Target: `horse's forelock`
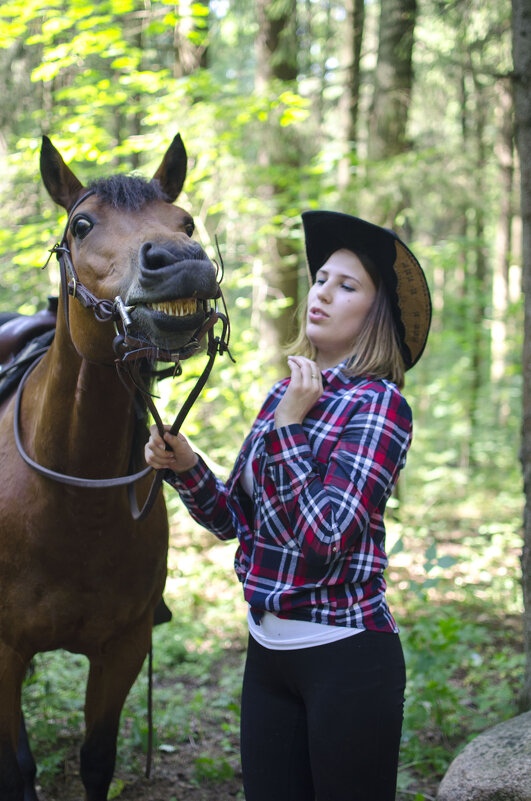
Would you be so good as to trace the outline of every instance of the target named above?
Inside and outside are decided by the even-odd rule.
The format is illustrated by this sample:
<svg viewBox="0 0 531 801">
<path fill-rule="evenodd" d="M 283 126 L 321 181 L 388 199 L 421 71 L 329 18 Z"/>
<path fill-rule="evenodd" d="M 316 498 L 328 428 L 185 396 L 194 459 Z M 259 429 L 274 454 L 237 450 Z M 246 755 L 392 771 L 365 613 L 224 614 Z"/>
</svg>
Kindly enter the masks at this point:
<svg viewBox="0 0 531 801">
<path fill-rule="evenodd" d="M 98 197 L 113 208 L 123 209 L 127 211 L 135 211 L 140 209 L 147 203 L 154 200 L 160 200 L 169 201 L 157 181 L 147 181 L 141 177 L 125 175 L 118 175 L 100 179 L 89 184 L 88 188 L 93 191 Z"/>
</svg>

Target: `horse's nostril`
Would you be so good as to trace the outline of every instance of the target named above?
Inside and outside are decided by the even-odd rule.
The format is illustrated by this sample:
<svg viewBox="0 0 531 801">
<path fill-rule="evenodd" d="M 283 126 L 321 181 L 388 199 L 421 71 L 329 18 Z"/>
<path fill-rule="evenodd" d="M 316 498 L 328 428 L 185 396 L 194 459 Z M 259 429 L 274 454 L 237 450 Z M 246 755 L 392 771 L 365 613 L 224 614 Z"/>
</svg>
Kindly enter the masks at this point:
<svg viewBox="0 0 531 801">
<path fill-rule="evenodd" d="M 193 241 L 187 241 L 184 243 L 166 243 L 163 245 L 147 242 L 142 245 L 140 249 L 140 263 L 142 267 L 148 270 L 158 270 L 185 260 L 201 260 L 205 258 L 204 251 L 198 243 Z"/>
<path fill-rule="evenodd" d="M 149 243 L 147 243 L 142 246 L 141 253 L 141 263 L 148 269 L 157 269 L 171 263 L 170 254 L 163 249 L 154 247 Z"/>
</svg>

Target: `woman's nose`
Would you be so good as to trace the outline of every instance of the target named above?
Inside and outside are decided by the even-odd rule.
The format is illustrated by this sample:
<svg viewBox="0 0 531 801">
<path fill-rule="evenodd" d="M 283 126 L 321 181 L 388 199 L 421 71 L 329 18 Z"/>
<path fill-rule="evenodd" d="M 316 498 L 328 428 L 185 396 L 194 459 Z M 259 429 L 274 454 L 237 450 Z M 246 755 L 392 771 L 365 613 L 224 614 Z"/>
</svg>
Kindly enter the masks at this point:
<svg viewBox="0 0 531 801">
<path fill-rule="evenodd" d="M 329 289 L 328 282 L 323 283 L 318 285 L 317 295 L 319 299 L 328 302 L 330 298 L 330 293 Z"/>
</svg>

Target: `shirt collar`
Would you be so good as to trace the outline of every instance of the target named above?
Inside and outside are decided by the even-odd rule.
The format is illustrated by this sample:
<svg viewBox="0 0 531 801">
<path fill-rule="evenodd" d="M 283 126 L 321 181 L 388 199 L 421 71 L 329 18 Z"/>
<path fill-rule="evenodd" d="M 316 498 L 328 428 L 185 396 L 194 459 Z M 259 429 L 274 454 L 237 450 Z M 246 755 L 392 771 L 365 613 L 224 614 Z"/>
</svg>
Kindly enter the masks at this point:
<svg viewBox="0 0 531 801">
<path fill-rule="evenodd" d="M 326 369 L 322 371 L 323 383 L 325 385 L 331 384 L 333 386 L 346 386 L 352 384 L 353 377 L 345 372 L 349 360 L 347 359 L 334 366 Z"/>
</svg>

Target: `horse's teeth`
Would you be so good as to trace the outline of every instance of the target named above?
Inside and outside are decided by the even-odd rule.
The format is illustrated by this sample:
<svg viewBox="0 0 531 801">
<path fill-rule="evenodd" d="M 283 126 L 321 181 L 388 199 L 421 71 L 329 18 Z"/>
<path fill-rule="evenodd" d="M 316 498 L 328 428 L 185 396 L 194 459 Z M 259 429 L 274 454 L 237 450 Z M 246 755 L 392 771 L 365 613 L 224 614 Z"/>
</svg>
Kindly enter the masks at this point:
<svg viewBox="0 0 531 801">
<path fill-rule="evenodd" d="M 188 298 L 186 299 L 182 299 L 170 301 L 148 304 L 148 307 L 154 310 L 165 314 L 169 316 L 177 316 L 175 317 L 187 316 L 193 314 L 197 311 L 197 300 L 192 298 Z"/>
</svg>

